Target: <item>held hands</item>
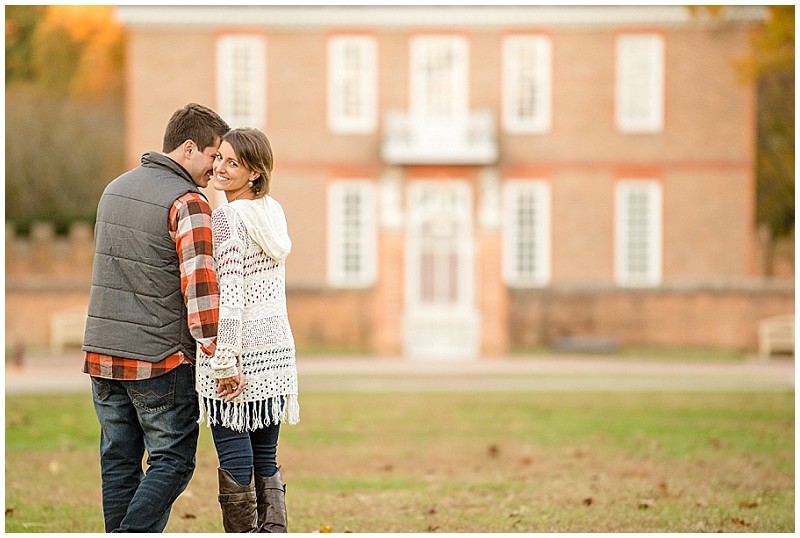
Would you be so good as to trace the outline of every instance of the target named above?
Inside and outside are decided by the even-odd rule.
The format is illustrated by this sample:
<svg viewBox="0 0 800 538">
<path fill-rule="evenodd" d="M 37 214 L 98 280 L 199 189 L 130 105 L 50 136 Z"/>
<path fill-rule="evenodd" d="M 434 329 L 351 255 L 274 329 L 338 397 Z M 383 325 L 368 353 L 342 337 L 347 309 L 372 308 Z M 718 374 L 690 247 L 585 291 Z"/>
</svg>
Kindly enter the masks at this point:
<svg viewBox="0 0 800 538">
<path fill-rule="evenodd" d="M 217 380 L 217 395 L 220 397 L 225 397 L 224 402 L 229 402 L 238 396 L 243 392 L 247 385 L 246 381 L 243 374 L 240 366 L 237 366 L 237 376 L 222 378 Z"/>
</svg>

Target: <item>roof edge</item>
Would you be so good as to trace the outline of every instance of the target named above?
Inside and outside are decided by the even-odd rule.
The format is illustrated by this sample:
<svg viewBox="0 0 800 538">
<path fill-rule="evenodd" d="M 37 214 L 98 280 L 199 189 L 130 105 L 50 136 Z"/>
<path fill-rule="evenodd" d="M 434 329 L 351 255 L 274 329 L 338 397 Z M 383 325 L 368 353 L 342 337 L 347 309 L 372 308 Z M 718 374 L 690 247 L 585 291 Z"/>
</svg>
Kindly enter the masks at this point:
<svg viewBox="0 0 800 538">
<path fill-rule="evenodd" d="M 425 27 L 448 26 L 473 27 L 496 26 L 589 26 L 667 24 L 686 24 L 691 22 L 716 20 L 703 12 L 693 15 L 686 6 L 676 5 L 644 6 L 585 6 L 576 5 L 548 6 L 528 5 L 494 6 L 422 6 L 418 5 L 402 6 L 347 5 L 267 6 L 262 5 L 216 6 L 196 6 L 122 5 L 117 8 L 117 18 L 128 27 L 179 25 L 188 26 L 215 26 L 280 27 L 306 26 L 327 27 L 373 27 L 402 26 Z M 760 22 L 768 18 L 768 8 L 764 6 L 724 6 L 719 20 L 727 22 Z"/>
</svg>

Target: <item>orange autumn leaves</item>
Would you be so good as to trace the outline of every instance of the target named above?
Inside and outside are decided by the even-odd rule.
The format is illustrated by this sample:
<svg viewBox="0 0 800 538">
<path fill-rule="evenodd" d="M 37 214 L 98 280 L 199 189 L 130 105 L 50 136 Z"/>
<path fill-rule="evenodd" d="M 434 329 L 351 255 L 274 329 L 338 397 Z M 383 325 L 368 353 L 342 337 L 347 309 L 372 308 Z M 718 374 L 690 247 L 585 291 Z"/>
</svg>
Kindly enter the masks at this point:
<svg viewBox="0 0 800 538">
<path fill-rule="evenodd" d="M 100 97 L 120 90 L 122 86 L 123 60 L 123 28 L 115 18 L 114 6 L 47 5 L 44 9 L 33 35 L 33 61 L 36 66 L 36 75 L 44 85 L 71 95 L 92 98 Z"/>
</svg>

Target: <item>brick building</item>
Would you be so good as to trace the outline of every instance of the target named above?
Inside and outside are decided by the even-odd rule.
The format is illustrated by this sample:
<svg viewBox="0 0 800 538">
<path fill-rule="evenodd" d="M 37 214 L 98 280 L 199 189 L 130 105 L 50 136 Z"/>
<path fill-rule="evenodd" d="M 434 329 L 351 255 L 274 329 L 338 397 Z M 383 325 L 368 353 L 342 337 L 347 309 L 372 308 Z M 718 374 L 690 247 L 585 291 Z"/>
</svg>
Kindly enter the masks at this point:
<svg viewBox="0 0 800 538">
<path fill-rule="evenodd" d="M 269 135 L 276 156 L 272 193 L 285 209 L 295 246 L 287 264 L 289 313 L 298 343 L 309 347 L 362 349 L 377 354 L 429 358 L 463 358 L 500 355 L 514 349 L 553 345 L 564 337 L 610 339 L 624 345 L 711 346 L 752 350 L 758 318 L 793 311 L 793 285 L 766 283 L 760 275 L 754 214 L 755 88 L 737 77 L 734 62 L 748 52 L 750 32 L 766 15 L 762 8 L 727 7 L 720 17 L 693 16 L 682 6 L 404 6 L 238 6 L 123 6 L 117 12 L 127 32 L 127 160 L 132 168 L 145 150 L 159 149 L 163 128 L 171 112 L 191 100 L 214 107 L 232 125 L 257 126 Z"/>
</svg>

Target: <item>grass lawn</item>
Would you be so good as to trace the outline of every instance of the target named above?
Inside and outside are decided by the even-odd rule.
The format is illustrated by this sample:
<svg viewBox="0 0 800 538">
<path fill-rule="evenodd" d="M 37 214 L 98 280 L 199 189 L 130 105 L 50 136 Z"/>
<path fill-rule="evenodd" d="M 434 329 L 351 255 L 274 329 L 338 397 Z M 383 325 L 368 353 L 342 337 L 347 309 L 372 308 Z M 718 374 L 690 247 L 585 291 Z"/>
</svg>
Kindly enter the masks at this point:
<svg viewBox="0 0 800 538">
<path fill-rule="evenodd" d="M 794 393 L 593 393 L 424 394 L 302 393 L 300 425 L 283 428 L 279 453 L 288 495 L 289 531 L 430 532 L 794 532 Z M 99 430 L 88 395 L 6 396 L 6 532 L 103 532 L 97 448 Z M 166 532 L 222 532 L 216 493 L 216 458 L 208 429 L 202 428 L 195 477 L 175 505 Z"/>
</svg>

